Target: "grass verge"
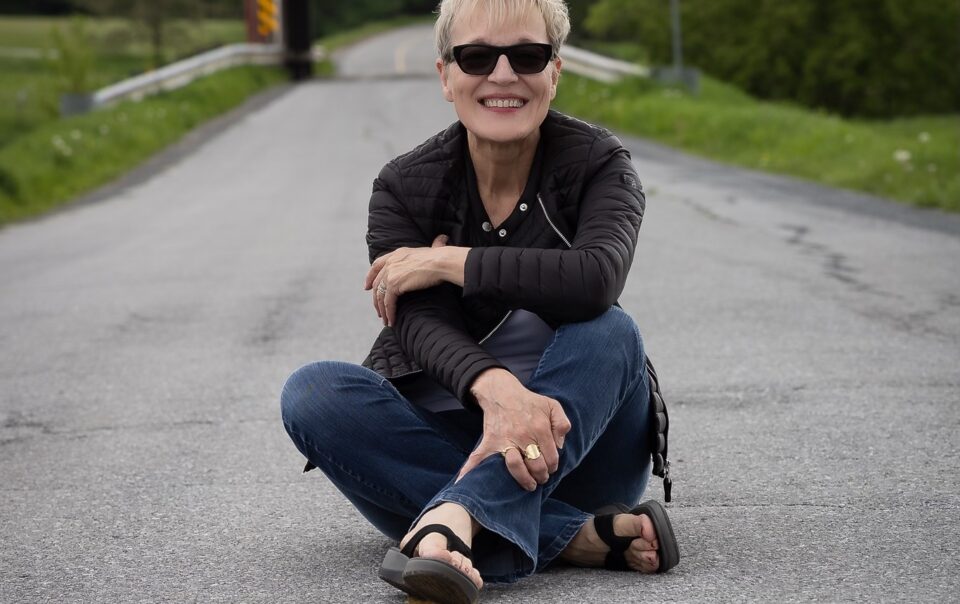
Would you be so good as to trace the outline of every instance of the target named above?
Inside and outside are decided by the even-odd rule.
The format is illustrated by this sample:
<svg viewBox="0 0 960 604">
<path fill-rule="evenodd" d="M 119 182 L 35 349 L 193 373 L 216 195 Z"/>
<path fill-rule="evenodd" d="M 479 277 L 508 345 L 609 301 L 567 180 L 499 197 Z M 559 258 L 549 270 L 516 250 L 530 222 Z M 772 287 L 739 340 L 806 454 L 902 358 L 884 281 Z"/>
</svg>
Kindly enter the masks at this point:
<svg viewBox="0 0 960 604">
<path fill-rule="evenodd" d="M 52 99 L 37 116 L 26 119 L 24 115 L 35 103 L 26 92 L 17 93 L 20 100 L 15 118 L 6 124 L 0 115 L 0 225 L 41 214 L 122 175 L 202 123 L 237 106 L 254 93 L 285 80 L 286 74 L 281 69 L 250 66 L 231 69 L 208 76 L 181 89 L 156 95 L 139 102 L 124 102 L 114 107 L 71 118 L 57 119 Z M 392 28 L 426 21 L 421 17 L 403 17 L 372 23 L 317 40 L 330 52 Z M 31 39 L 37 44 L 38 33 L 60 23 L 50 18 L 31 19 L 0 19 L 0 42 L 25 46 Z M 141 56 L 107 57 L 99 55 L 97 67 L 111 81 L 136 73 Z M 36 71 L 29 61 L 9 59 L 8 63 L 24 72 L 21 76 L 14 71 L 0 78 L 0 86 L 18 76 L 28 83 Z M 125 27 L 125 23 L 117 20 L 91 20 L 91 30 L 95 37 L 109 38 L 109 32 Z M 207 37 L 236 35 L 233 23 L 207 24 Z M 328 58 L 315 65 L 315 76 L 332 76 L 335 70 L 332 61 Z"/>
<path fill-rule="evenodd" d="M 118 177 L 202 123 L 238 105 L 256 92 L 286 80 L 285 72 L 277 68 L 245 66 L 219 72 L 192 83 L 183 88 L 149 97 L 139 102 L 127 101 L 111 108 L 42 124 L 0 149 L 0 224 L 36 215 Z"/>
<path fill-rule="evenodd" d="M 76 18 L 61 17 L 0 16 L 0 147 L 41 125 L 59 119 L 59 96 L 65 84 L 57 77 L 52 58 L 54 30 L 68 31 Z M 144 40 L 148 37 L 140 24 L 123 19 L 80 17 L 89 48 L 93 56 L 88 85 L 93 90 L 144 72 L 153 66 L 152 50 Z M 173 61 L 206 49 L 246 39 L 244 25 L 240 20 L 196 20 L 174 19 L 166 27 L 165 60 Z"/>
<path fill-rule="evenodd" d="M 565 73 L 555 103 L 556 108 L 625 133 L 647 137 L 692 153 L 740 166 L 795 176 L 834 186 L 861 191 L 918 205 L 960 212 L 960 115 L 907 118 L 885 121 L 850 120 L 785 103 L 758 101 L 735 88 L 704 76 L 701 94 L 696 97 L 637 78 L 608 85 Z"/>
</svg>

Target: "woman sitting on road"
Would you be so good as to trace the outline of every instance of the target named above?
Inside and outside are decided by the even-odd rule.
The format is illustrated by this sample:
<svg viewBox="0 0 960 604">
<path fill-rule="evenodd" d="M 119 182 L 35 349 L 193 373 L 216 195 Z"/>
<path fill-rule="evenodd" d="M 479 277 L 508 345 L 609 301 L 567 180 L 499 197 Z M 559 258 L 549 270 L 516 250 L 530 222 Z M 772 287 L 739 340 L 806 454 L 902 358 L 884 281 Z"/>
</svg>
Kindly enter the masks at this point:
<svg viewBox="0 0 960 604">
<path fill-rule="evenodd" d="M 558 52 L 570 29 L 564 0 L 442 0 L 436 27 L 440 81 L 445 98 L 454 104 L 459 121 L 410 152 L 388 163 L 374 182 L 367 237 L 372 265 L 364 283 L 385 326 L 363 366 L 339 362 L 312 363 L 292 374 L 282 393 L 282 416 L 287 431 L 312 468 L 317 466 L 376 528 L 401 543 L 386 554 L 380 576 L 407 593 L 439 602 L 476 602 L 483 581 L 512 581 L 540 570 L 558 558 L 576 565 L 662 572 L 678 563 L 678 548 L 664 507 L 652 501 L 632 508 L 644 492 L 654 459 L 661 458 L 666 415 L 634 321 L 616 305 L 632 261 L 645 200 L 627 151 L 611 133 L 549 110 L 562 68 Z"/>
</svg>

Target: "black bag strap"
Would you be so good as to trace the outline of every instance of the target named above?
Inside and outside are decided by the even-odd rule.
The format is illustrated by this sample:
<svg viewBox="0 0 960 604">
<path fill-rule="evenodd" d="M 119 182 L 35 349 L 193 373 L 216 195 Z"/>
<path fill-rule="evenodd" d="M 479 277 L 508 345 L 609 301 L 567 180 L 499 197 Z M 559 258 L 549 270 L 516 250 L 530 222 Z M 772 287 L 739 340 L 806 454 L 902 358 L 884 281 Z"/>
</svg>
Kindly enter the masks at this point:
<svg viewBox="0 0 960 604">
<path fill-rule="evenodd" d="M 671 502 L 672 480 L 670 476 L 670 463 L 668 459 L 668 444 L 669 418 L 667 408 L 661 393 L 656 372 L 650 359 L 646 357 L 645 363 L 649 378 L 649 384 L 652 420 L 651 425 L 651 434 L 655 444 L 654 451 L 652 455 L 653 465 L 652 474 L 663 478 L 664 498 L 665 502 Z"/>
</svg>

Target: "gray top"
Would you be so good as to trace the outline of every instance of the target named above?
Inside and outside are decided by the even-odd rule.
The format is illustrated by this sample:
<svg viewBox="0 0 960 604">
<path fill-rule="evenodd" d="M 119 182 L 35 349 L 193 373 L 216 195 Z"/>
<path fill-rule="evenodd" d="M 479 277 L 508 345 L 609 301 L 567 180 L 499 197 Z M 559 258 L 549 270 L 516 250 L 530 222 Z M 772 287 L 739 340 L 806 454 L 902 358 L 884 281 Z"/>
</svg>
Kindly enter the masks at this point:
<svg viewBox="0 0 960 604">
<path fill-rule="evenodd" d="M 499 329 L 482 344 L 483 348 L 502 363 L 524 384 L 535 370 L 546 347 L 551 342 L 555 332 L 537 315 L 528 311 L 518 309 L 513 311 Z M 398 390 L 409 400 L 425 410 L 436 412 L 463 409 L 461 402 L 452 394 L 429 376 L 424 373 L 410 383 L 402 385 Z"/>
</svg>

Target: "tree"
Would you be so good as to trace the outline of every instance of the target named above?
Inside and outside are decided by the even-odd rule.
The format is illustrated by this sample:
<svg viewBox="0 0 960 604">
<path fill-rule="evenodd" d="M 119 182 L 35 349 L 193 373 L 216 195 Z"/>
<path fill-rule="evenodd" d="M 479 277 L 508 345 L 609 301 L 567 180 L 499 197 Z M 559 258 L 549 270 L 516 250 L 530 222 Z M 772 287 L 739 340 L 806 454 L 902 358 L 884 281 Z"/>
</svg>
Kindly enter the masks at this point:
<svg viewBox="0 0 960 604">
<path fill-rule="evenodd" d="M 900 0 L 723 0 L 683 0 L 684 55 L 688 62 L 761 98 L 793 100 L 848 115 L 879 117 L 960 111 L 960 34 L 960 3 L 955 0 L 927 0 L 907 3 Z M 600 0 L 590 7 L 585 25 L 591 36 L 641 43 L 656 64 L 670 61 L 669 28 L 666 0 Z"/>
<path fill-rule="evenodd" d="M 190 10 L 196 10 L 197 3 L 186 0 L 79 0 L 80 5 L 95 14 L 127 17 L 145 29 L 148 35 L 151 47 L 152 63 L 155 68 L 163 65 L 166 59 L 166 44 L 170 18 L 190 16 Z"/>
</svg>

